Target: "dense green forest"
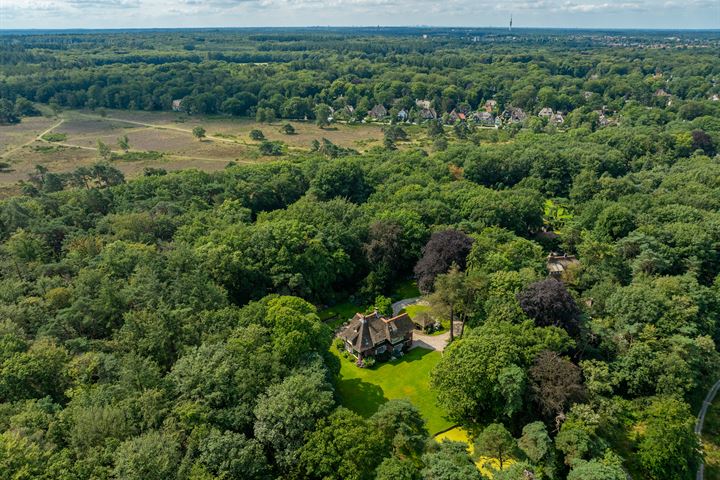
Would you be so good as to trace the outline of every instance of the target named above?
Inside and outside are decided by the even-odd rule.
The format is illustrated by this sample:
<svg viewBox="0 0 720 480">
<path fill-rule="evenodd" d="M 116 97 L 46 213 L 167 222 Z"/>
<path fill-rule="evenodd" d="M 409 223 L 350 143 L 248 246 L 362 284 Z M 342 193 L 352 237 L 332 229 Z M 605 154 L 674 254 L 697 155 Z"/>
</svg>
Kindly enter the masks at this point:
<svg viewBox="0 0 720 480">
<path fill-rule="evenodd" d="M 432 387 L 451 421 L 474 432 L 475 450 L 515 461 L 492 476 L 496 480 L 557 480 L 693 479 L 702 455 L 693 427 L 700 403 L 720 374 L 720 103 L 711 98 L 720 92 L 720 39 L 717 35 L 652 33 L 474 32 L 395 30 L 258 30 L 1 35 L 0 98 L 7 115 L 21 121 L 27 100 L 64 108 L 167 110 L 180 98 L 190 114 L 256 115 L 259 110 L 283 118 L 313 117 L 320 103 L 363 112 L 380 103 L 389 109 L 414 108 L 416 99 L 429 99 L 438 111 L 476 110 L 491 99 L 532 112 L 525 122 L 496 130 L 427 128 L 445 148 L 395 150 L 393 142 L 365 153 L 326 147 L 259 165 L 231 165 L 219 172 L 153 170 L 129 182 L 107 162 L 62 178 L 40 170 L 20 196 L 0 200 L 0 479 L 226 480 L 231 479 L 444 480 L 484 478 L 462 444 L 433 441 L 415 404 L 391 400 L 368 418 L 343 407 L 335 385 L 344 357 L 333 354 L 333 328 L 318 315 L 322 307 L 350 301 L 359 307 L 378 306 L 412 276 L 435 307 L 464 322 L 463 334 L 454 339 L 430 374 Z M 579 259 L 558 278 L 549 278 L 545 258 L 554 251 Z M 563 129 L 549 127 L 535 115 L 543 106 L 569 112 Z M 597 111 L 605 107 L 618 121 L 601 127 Z"/>
<path fill-rule="evenodd" d="M 654 95 L 659 89 L 691 103 L 683 108 L 683 117 L 718 114 L 718 108 L 701 102 L 720 90 L 715 80 L 718 74 L 717 50 L 720 42 L 713 33 L 682 34 L 602 33 L 572 36 L 563 32 L 528 31 L 517 36 L 503 31 L 429 31 L 400 29 L 328 31 L 202 31 L 16 35 L 0 35 L 0 62 L 3 66 L 0 97 L 13 101 L 18 97 L 66 108 L 112 108 L 142 110 L 170 110 L 173 100 L 183 100 L 183 109 L 192 113 L 244 115 L 256 115 L 258 111 L 284 118 L 313 118 L 316 104 L 326 104 L 338 110 L 350 105 L 360 117 L 377 104 L 411 110 L 416 99 L 427 99 L 440 114 L 457 109 L 475 110 L 486 100 L 495 99 L 501 109 L 508 105 L 536 112 L 544 107 L 587 114 L 603 107 L 618 111 L 629 101 L 648 106 L 663 104 L 668 100 Z"/>
</svg>

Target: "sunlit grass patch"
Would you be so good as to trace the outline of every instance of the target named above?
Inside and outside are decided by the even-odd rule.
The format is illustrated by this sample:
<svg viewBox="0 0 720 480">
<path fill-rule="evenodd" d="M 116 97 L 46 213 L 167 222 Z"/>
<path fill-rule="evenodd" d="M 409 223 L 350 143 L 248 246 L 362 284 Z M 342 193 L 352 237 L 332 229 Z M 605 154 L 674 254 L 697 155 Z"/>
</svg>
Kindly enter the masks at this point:
<svg viewBox="0 0 720 480">
<path fill-rule="evenodd" d="M 484 475 L 492 478 L 495 472 L 500 471 L 500 463 L 498 459 L 492 457 L 482 456 L 475 458 L 474 443 L 470 436 L 469 432 L 462 427 L 456 427 L 452 429 L 435 436 L 435 440 L 439 442 L 447 441 L 459 442 L 468 444 L 468 452 L 475 461 L 476 466 L 481 472 Z M 515 463 L 515 459 L 506 459 L 503 464 L 504 469 Z"/>
<path fill-rule="evenodd" d="M 437 404 L 437 395 L 430 387 L 430 373 L 442 356 L 439 352 L 419 348 L 415 348 L 399 359 L 386 362 L 379 362 L 372 368 L 359 368 L 351 361 L 341 357 L 341 370 L 338 378 L 337 387 L 341 402 L 344 406 L 366 417 L 375 413 L 382 404 L 392 399 L 407 399 L 416 406 L 425 420 L 429 432 L 433 434 L 448 428 L 453 425 L 446 417 L 446 411 Z M 333 353 L 339 354 L 333 347 Z"/>
</svg>

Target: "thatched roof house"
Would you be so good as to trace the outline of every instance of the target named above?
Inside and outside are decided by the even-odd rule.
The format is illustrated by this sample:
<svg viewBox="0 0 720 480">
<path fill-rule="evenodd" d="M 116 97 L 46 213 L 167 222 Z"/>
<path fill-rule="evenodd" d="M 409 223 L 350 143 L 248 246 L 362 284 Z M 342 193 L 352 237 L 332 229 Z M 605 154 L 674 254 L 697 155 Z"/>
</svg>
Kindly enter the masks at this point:
<svg viewBox="0 0 720 480">
<path fill-rule="evenodd" d="M 391 318 L 385 318 L 376 311 L 369 315 L 357 313 L 339 335 L 345 342 L 346 349 L 360 360 L 365 357 L 378 355 L 389 351 L 396 354 L 407 350 L 412 346 L 414 324 L 406 312 Z"/>
</svg>

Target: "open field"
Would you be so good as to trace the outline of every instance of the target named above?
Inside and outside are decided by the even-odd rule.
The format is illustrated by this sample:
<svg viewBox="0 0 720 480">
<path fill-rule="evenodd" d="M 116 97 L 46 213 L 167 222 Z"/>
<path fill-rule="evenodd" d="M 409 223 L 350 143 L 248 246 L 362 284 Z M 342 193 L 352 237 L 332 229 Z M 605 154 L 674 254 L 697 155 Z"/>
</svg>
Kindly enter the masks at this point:
<svg viewBox="0 0 720 480">
<path fill-rule="evenodd" d="M 382 143 L 383 134 L 381 125 L 336 125 L 322 129 L 310 122 L 277 121 L 271 124 L 261 124 L 245 118 L 209 117 L 191 117 L 184 114 L 162 112 L 107 111 L 104 116 L 92 111 L 66 111 L 55 117 L 27 117 L 20 124 L 0 126 L 0 160 L 10 164 L 11 171 L 0 174 L 0 197 L 18 192 L 17 182 L 26 179 L 37 165 L 43 165 L 53 172 L 67 172 L 98 161 L 97 141 L 105 142 L 117 155 L 122 153 L 117 145 L 117 139 L 127 135 L 131 152 L 161 152 L 161 158 L 150 160 L 114 160 L 112 164 L 130 178 L 141 175 L 145 167 L 163 168 L 169 171 L 195 167 L 205 171 L 221 170 L 230 162 L 250 163 L 274 160 L 279 158 L 260 155 L 257 148 L 258 143 L 249 138 L 251 130 L 260 129 L 268 140 L 284 142 L 286 153 L 309 151 L 312 140 L 326 138 L 337 145 L 362 151 Z M 192 134 L 194 126 L 202 126 L 207 132 L 206 138 L 199 142 Z M 293 136 L 282 133 L 280 128 L 286 123 L 292 124 L 296 132 Z"/>
<path fill-rule="evenodd" d="M 437 405 L 437 396 L 430 388 L 430 373 L 441 357 L 441 353 L 416 347 L 400 359 L 382 363 L 378 362 L 375 367 L 367 369 L 358 367 L 351 361 L 340 357 L 341 369 L 338 381 L 338 393 L 344 406 L 366 417 L 371 416 L 384 403 L 392 399 L 407 399 L 419 409 L 431 434 L 437 433 L 452 426 L 443 409 Z M 333 354 L 338 352 L 333 349 Z"/>
</svg>

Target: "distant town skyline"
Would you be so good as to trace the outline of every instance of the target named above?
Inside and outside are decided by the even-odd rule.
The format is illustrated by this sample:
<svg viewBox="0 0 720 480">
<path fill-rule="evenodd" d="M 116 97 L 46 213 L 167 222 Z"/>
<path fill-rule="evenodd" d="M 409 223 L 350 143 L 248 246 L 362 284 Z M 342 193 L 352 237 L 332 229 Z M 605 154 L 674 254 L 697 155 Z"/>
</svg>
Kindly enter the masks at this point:
<svg viewBox="0 0 720 480">
<path fill-rule="evenodd" d="M 512 14 L 514 27 L 686 29 L 720 29 L 720 0 L 632 0 L 628 1 L 588 0 L 508 0 L 501 2 L 486 0 L 446 0 L 441 2 L 426 0 L 0 0 L 0 29 L 107 28 L 231 27 L 293 26 L 406 26 L 423 25 L 434 26 L 497 27 L 508 26 Z"/>
</svg>

